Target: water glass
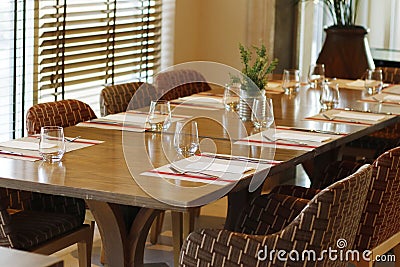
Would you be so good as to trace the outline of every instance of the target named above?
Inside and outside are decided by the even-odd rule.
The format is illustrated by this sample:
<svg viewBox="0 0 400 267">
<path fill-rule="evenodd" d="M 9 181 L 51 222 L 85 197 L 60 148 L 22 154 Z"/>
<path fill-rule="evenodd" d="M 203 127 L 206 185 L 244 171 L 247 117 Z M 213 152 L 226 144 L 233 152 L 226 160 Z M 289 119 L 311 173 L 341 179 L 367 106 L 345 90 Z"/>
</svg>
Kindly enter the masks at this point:
<svg viewBox="0 0 400 267">
<path fill-rule="evenodd" d="M 43 160 L 47 162 L 60 162 L 66 150 L 63 128 L 58 126 L 45 126 L 41 128 L 39 146 L 39 152 Z"/>
<path fill-rule="evenodd" d="M 332 81 L 324 81 L 322 84 L 321 89 L 320 102 L 324 110 L 325 109 L 330 109 L 334 108 L 338 105 L 340 97 L 339 92 L 339 87 L 338 83 L 334 80 L 330 80 Z"/>
<path fill-rule="evenodd" d="M 194 155 L 197 150 L 199 146 L 198 129 L 197 122 L 193 121 L 177 121 L 176 124 L 174 136 L 174 145 L 175 149 L 180 156 L 184 157 L 188 157 Z"/>
<path fill-rule="evenodd" d="M 274 120 L 274 116 L 273 109 L 272 99 L 271 99 L 264 96 L 254 99 L 254 100 L 252 108 L 252 115 L 251 117 L 254 127 L 261 130 L 268 129 L 272 124 Z"/>
<path fill-rule="evenodd" d="M 151 101 L 149 112 L 147 120 L 150 126 L 152 131 L 158 131 L 158 132 L 169 127 L 171 123 L 171 112 L 170 105 L 169 101 L 163 100 L 159 100 L 155 101 Z"/>
<path fill-rule="evenodd" d="M 382 90 L 383 84 L 383 77 L 382 70 L 380 69 L 368 69 L 366 73 L 365 84 L 365 88 L 368 94 L 374 94 L 378 93 Z"/>
<path fill-rule="evenodd" d="M 231 111 L 237 111 L 239 107 L 240 97 L 239 98 L 240 88 L 240 84 L 234 84 L 230 85 L 227 85 L 225 88 L 223 102 L 226 110 Z"/>
<path fill-rule="evenodd" d="M 287 94 L 289 95 L 298 92 L 300 85 L 300 71 L 296 69 L 285 69 L 283 73 L 282 86 L 286 95 Z"/>
<path fill-rule="evenodd" d="M 311 88 L 320 88 L 325 78 L 325 65 L 323 64 L 312 64 L 310 67 L 308 78 L 308 82 L 309 82 Z"/>
</svg>

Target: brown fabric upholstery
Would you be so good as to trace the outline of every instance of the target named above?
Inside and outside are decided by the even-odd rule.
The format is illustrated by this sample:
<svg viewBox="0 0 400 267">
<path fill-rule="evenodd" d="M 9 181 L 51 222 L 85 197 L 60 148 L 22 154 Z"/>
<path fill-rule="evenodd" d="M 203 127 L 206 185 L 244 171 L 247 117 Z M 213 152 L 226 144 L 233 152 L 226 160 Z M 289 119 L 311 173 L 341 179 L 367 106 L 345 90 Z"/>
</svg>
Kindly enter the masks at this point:
<svg viewBox="0 0 400 267">
<path fill-rule="evenodd" d="M 400 231 L 400 146 L 384 153 L 377 158 L 372 165 L 372 180 L 368 191 L 367 198 L 356 237 L 355 248 L 361 251 L 368 249 L 372 249 Z M 345 161 L 347 162 L 335 162 L 332 167 L 327 169 L 331 171 L 338 168 L 340 173 L 344 173 L 352 169 L 350 164 L 353 164 L 353 169 L 359 168 L 360 164 L 356 162 Z M 293 196 L 298 195 L 301 190 L 310 192 L 310 189 L 295 186 L 292 188 L 297 190 L 290 193 L 290 188 L 286 186 L 278 186 L 272 191 Z M 312 199 L 312 193 L 303 198 Z M 342 165 L 345 170 L 339 170 Z M 326 178 L 325 182 L 329 181 Z"/>
<path fill-rule="evenodd" d="M 337 249 L 336 241 L 342 238 L 347 241 L 348 247 L 352 247 L 366 197 L 368 187 L 371 177 L 371 166 L 364 166 L 356 173 L 338 182 L 323 190 L 313 198 L 297 217 L 281 231 L 270 235 L 253 235 L 237 232 L 232 232 L 225 230 L 209 229 L 201 230 L 191 233 L 186 240 L 181 250 L 180 261 L 180 266 L 347 266 L 345 261 L 329 261 L 329 257 L 325 257 L 320 261 L 293 261 L 289 259 L 283 262 L 278 260 L 275 252 L 272 261 L 264 260 L 258 260 L 258 252 L 267 246 L 268 251 L 275 250 L 284 250 L 288 252 L 295 250 L 300 253 L 304 250 L 314 250 L 318 256 L 322 250 L 330 248 Z M 264 201 L 263 195 L 252 202 L 246 212 L 262 213 L 246 217 L 257 218 L 263 218 L 264 209 L 251 209 L 259 200 Z"/>
<path fill-rule="evenodd" d="M 156 75 L 154 79 L 154 84 L 157 90 L 162 96 L 161 98 L 165 100 L 171 100 L 201 92 L 211 90 L 211 88 L 202 74 L 197 71 L 188 69 L 182 70 L 177 70 L 162 72 Z"/>
<path fill-rule="evenodd" d="M 396 84 L 400 84 L 400 68 L 390 67 L 382 67 L 383 77 L 383 82 L 385 83 Z"/>
<path fill-rule="evenodd" d="M 41 126 L 57 126 L 66 127 L 76 125 L 77 123 L 89 120 L 96 118 L 95 114 L 89 105 L 78 100 L 69 99 L 71 100 L 63 100 L 59 101 L 36 104 L 29 109 L 26 116 L 26 127 L 29 135 L 36 134 L 40 133 Z"/>
<path fill-rule="evenodd" d="M 136 109 L 151 105 L 150 104 L 151 100 L 155 100 L 159 97 L 155 88 L 155 87 L 150 84 L 145 83 L 141 82 L 133 82 L 129 83 L 126 83 L 107 86 L 101 91 L 100 98 L 100 106 L 101 116 L 105 116 L 109 114 L 114 114 L 124 112 L 128 109 Z"/>
<path fill-rule="evenodd" d="M 85 202 L 81 199 L 43 194 L 4 188 L 0 188 L 0 231 L 0 245 L 19 249 L 28 250 L 54 238 L 69 232 L 83 225 L 85 214 Z"/>
</svg>

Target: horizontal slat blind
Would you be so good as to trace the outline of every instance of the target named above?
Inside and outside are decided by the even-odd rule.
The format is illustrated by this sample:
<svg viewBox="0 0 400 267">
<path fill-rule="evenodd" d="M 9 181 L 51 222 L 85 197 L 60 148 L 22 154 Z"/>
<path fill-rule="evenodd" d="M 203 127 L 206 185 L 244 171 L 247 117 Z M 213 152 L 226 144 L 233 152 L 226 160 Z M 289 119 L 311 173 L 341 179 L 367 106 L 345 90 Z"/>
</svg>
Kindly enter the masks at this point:
<svg viewBox="0 0 400 267">
<path fill-rule="evenodd" d="M 93 0 L 89 1 L 75 0 L 41 0 L 37 2 L 39 23 L 38 36 L 38 80 L 39 102 L 43 102 L 71 98 L 77 98 L 91 105 L 95 112 L 99 110 L 99 94 L 104 85 L 126 81 L 141 80 L 147 80 L 159 68 L 161 43 L 161 0 Z"/>
</svg>

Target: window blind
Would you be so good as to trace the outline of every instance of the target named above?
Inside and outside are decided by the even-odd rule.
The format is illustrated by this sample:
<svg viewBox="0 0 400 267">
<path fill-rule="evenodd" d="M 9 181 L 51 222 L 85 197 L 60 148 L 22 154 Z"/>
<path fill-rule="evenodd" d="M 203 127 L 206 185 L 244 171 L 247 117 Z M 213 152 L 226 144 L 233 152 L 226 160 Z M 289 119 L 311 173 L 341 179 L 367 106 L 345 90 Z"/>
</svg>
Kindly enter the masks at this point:
<svg viewBox="0 0 400 267">
<path fill-rule="evenodd" d="M 2 0 L 0 3 L 0 99 L 0 141 L 21 137 L 23 134 L 25 126 L 25 114 L 27 109 L 32 105 L 33 101 L 32 85 L 33 79 L 33 56 L 34 52 L 33 47 L 33 1 L 21 0 Z M 30 24 L 30 27 L 25 26 Z"/>
<path fill-rule="evenodd" d="M 136 80 L 147 81 L 159 67 L 161 48 L 161 0 L 93 0 L 89 1 L 75 0 L 41 0 L 36 2 L 38 12 L 37 47 L 38 62 L 37 67 L 37 86 L 39 102 L 44 102 L 70 98 L 75 98 L 88 103 L 97 113 L 99 109 L 99 94 L 104 85 Z"/>
</svg>

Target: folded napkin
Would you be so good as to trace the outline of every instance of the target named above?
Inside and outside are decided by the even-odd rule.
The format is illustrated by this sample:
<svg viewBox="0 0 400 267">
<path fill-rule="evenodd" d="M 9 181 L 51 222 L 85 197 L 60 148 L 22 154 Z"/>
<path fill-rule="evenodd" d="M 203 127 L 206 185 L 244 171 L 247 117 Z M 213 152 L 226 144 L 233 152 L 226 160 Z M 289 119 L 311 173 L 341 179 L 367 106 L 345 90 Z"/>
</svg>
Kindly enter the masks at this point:
<svg viewBox="0 0 400 267">
<path fill-rule="evenodd" d="M 187 101 L 191 103 L 197 103 L 202 104 L 200 103 L 209 104 L 217 104 L 215 103 L 223 104 L 223 98 L 219 97 L 205 96 L 189 96 L 185 97 L 179 98 L 180 101 Z"/>
<path fill-rule="evenodd" d="M 387 93 L 396 94 L 400 94 L 400 85 L 389 85 L 388 87 L 383 90 L 383 92 Z"/>
<path fill-rule="evenodd" d="M 326 136 L 320 136 L 308 134 L 293 133 L 287 132 L 278 132 L 280 133 L 276 133 L 274 136 L 275 139 L 279 139 L 286 140 L 284 139 L 291 140 L 307 141 L 318 142 L 323 142 L 328 140 L 331 139 L 330 137 Z"/>
<path fill-rule="evenodd" d="M 399 102 L 400 100 L 400 95 L 385 95 L 383 99 L 386 101 L 388 101 Z"/>
<path fill-rule="evenodd" d="M 346 118 L 354 120 L 362 120 L 373 121 L 377 121 L 381 120 L 385 118 L 385 115 L 373 114 L 366 114 L 358 112 L 344 111 L 340 111 L 340 112 L 333 114 L 329 115 L 335 117 L 337 117 Z"/>
<path fill-rule="evenodd" d="M 119 114 L 114 114 L 108 115 L 102 118 L 105 119 L 115 121 L 130 123 L 135 124 L 139 124 L 144 125 L 146 122 L 147 118 L 147 114 L 137 114 L 121 113 L 117 113 Z"/>
<path fill-rule="evenodd" d="M 353 87 L 360 87 L 364 88 L 365 86 L 365 81 L 360 79 L 357 79 L 357 80 L 350 82 L 346 83 L 346 86 Z"/>
<path fill-rule="evenodd" d="M 266 88 L 268 89 L 281 88 L 282 83 L 274 82 L 268 82 Z"/>
<path fill-rule="evenodd" d="M 214 172 L 216 172 L 216 174 L 221 173 L 225 173 L 242 174 L 249 171 L 253 169 L 253 168 L 248 167 L 229 164 L 214 163 L 206 162 L 195 162 L 197 163 L 192 163 L 187 165 L 184 167 L 180 167 L 181 170 L 195 172 L 202 172 L 207 171 L 207 173 Z"/>
<path fill-rule="evenodd" d="M 39 145 L 38 142 L 31 142 L 16 140 L 11 140 L 9 141 L 2 142 L 1 141 L 0 146 L 5 147 L 28 150 L 33 150 L 37 151 L 39 149 Z M 45 144 L 44 143 L 43 148 L 50 148 L 55 146 L 50 144 L 49 144 Z"/>
</svg>

